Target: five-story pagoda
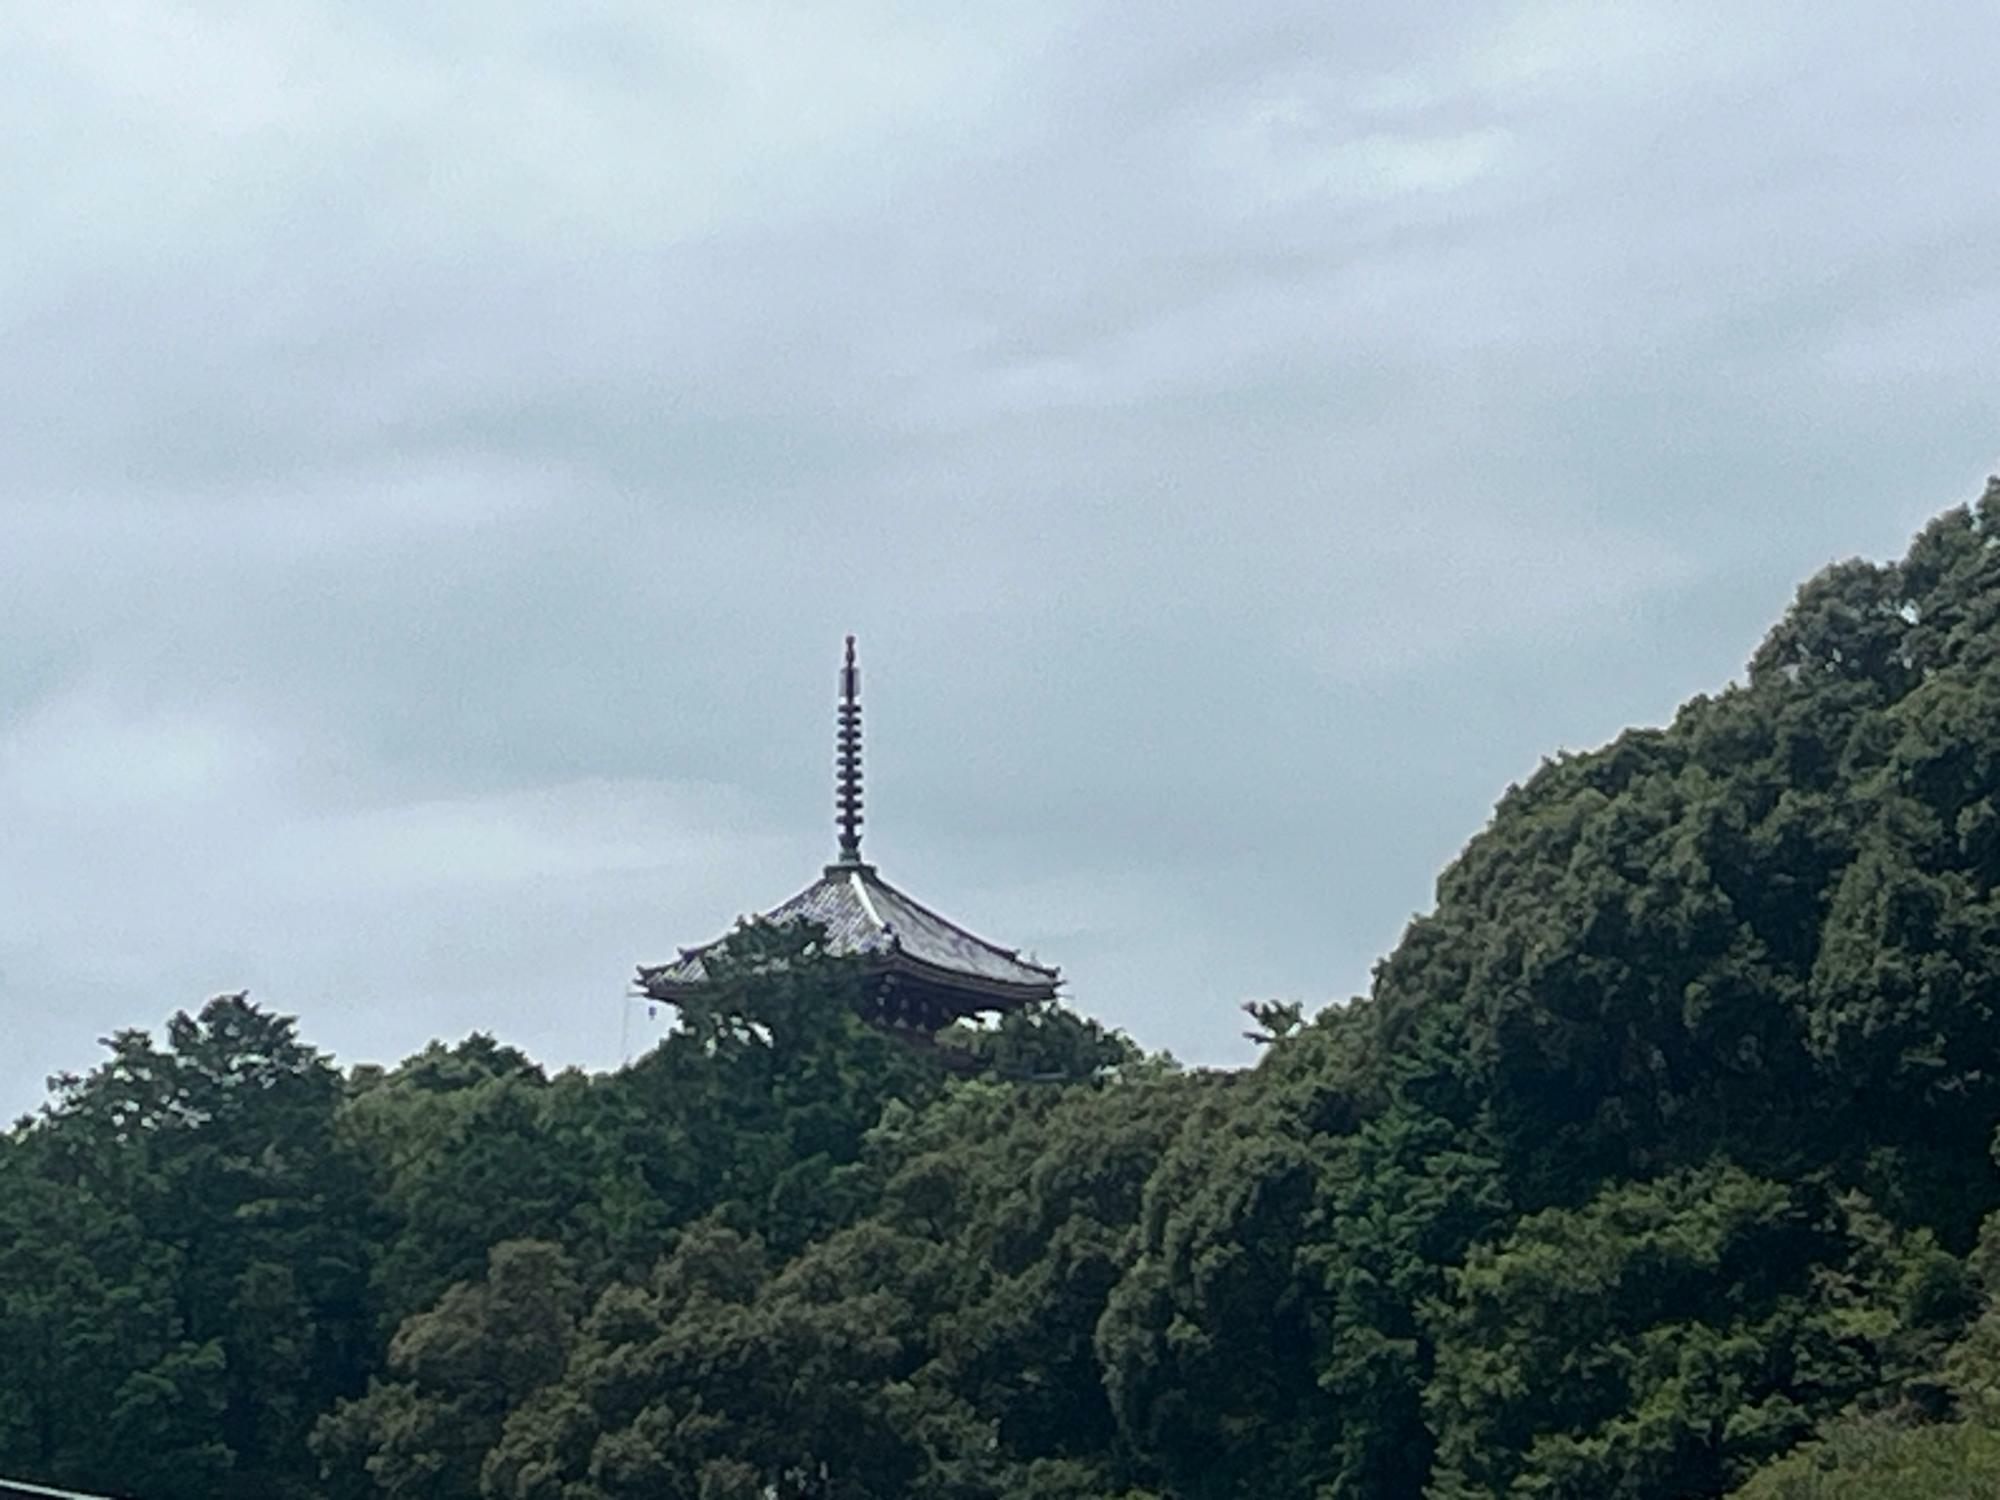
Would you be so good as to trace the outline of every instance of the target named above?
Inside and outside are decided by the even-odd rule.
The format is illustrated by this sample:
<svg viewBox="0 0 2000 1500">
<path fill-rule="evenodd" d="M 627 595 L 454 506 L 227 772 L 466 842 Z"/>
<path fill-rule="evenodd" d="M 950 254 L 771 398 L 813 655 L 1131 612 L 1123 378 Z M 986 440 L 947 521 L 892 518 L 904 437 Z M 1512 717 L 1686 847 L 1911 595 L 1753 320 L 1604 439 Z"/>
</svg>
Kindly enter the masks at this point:
<svg viewBox="0 0 2000 1500">
<path fill-rule="evenodd" d="M 868 1018 L 884 1026 L 930 1034 L 956 1020 L 986 1012 L 1004 1012 L 1054 997 L 1059 980 L 1059 970 L 1026 960 L 959 927 L 888 884 L 861 856 L 862 794 L 861 710 L 854 638 L 847 638 L 838 713 L 836 801 L 839 853 L 813 884 L 760 917 L 770 924 L 807 919 L 823 927 L 831 954 L 862 959 L 863 995 Z M 639 988 L 650 998 L 673 1005 L 698 994 L 711 983 L 704 959 L 729 940 L 725 937 L 700 947 L 683 949 L 677 961 L 638 969 Z"/>
</svg>

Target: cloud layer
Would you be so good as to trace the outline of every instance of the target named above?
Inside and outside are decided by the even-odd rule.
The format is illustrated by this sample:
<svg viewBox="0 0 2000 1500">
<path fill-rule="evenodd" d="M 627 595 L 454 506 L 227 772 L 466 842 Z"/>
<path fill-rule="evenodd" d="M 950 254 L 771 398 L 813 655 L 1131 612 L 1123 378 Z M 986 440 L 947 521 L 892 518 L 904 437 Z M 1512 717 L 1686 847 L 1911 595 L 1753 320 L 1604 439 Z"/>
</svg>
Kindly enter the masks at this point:
<svg viewBox="0 0 2000 1500">
<path fill-rule="evenodd" d="M 838 636 L 859 633 L 869 694 L 870 850 L 893 880 L 993 936 L 1064 964 L 1077 1005 L 1195 1061 L 1238 1059 L 1236 1001 L 1353 994 L 1505 783 L 1733 674 L 1803 574 L 1839 555 L 1894 552 L 1930 512 L 1972 495 L 1995 458 L 1989 363 L 2000 325 L 1990 8 L 1917 18 L 1888 4 L 1587 3 L 1216 7 L 791 5 L 395 6 L 276 0 L 221 6 L 76 0 L 18 10 L 0 66 L 0 452 L 0 1015 L 0 1109 L 29 1108 L 47 1072 L 89 1065 L 96 1036 L 247 985 L 350 1062 L 489 1027 L 556 1062 L 611 1063 L 657 1028 L 621 999 L 630 971 L 790 893 L 831 852 L 829 742 Z"/>
</svg>

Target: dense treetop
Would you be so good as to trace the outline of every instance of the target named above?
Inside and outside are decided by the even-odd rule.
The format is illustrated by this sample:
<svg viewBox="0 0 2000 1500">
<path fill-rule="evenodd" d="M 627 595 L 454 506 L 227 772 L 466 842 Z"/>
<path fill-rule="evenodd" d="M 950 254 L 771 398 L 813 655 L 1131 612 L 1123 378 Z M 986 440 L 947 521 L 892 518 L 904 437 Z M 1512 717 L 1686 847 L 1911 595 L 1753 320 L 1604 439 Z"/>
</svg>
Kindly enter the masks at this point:
<svg viewBox="0 0 2000 1500">
<path fill-rule="evenodd" d="M 612 1075 L 555 1075 L 488 1036 L 343 1074 L 282 1018 L 238 994 L 173 1018 L 161 1039 L 130 1031 L 0 1141 L 0 1473 L 158 1500 L 582 1500 L 929 1497 L 945 1500 L 1393 1500 L 1942 1497 L 2000 1480 L 2000 934 L 2000 486 L 1938 519 L 1895 564 L 1844 563 L 1809 582 L 1735 685 L 1592 753 L 1557 757 L 1505 796 L 1361 998 L 1306 1019 L 1294 1005 L 1249 1006 L 1264 1056 L 1243 1073 L 1187 1072 L 1054 1005 L 920 1050 L 861 1023 L 854 972 L 801 927 L 740 930 L 722 984 L 647 1057 Z"/>
</svg>

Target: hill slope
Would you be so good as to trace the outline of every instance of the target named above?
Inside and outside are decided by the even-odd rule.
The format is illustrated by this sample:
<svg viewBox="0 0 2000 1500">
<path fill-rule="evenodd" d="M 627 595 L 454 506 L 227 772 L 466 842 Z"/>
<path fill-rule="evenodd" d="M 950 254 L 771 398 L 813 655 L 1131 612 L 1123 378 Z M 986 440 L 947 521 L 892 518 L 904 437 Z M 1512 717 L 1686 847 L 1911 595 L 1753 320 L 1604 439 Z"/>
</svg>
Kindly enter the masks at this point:
<svg viewBox="0 0 2000 1500">
<path fill-rule="evenodd" d="M 1990 1150 L 2000 1105 L 2000 493 L 1935 521 L 1898 563 L 1840 565 L 1810 582 L 1751 662 L 1747 680 L 1593 753 L 1556 758 L 1502 801 L 1361 999 L 1303 1024 L 1282 1006 L 1257 1009 L 1271 1045 L 1256 1070 L 1188 1075 L 1053 1007 L 960 1044 L 983 1072 L 964 1078 L 858 1022 L 851 974 L 796 932 L 745 930 L 731 989 L 618 1075 L 553 1077 L 487 1037 L 343 1076 L 283 1019 L 227 996 L 153 1037 L 129 1032 L 0 1148 L 0 1471 L 167 1500 L 323 1496 L 455 1500 L 942 1496 L 947 1500 L 1220 1500 L 1224 1497 L 1617 1497 L 1913 1495 L 1994 1461 L 2000 1318 L 1988 1301 L 2000 1183 Z"/>
</svg>

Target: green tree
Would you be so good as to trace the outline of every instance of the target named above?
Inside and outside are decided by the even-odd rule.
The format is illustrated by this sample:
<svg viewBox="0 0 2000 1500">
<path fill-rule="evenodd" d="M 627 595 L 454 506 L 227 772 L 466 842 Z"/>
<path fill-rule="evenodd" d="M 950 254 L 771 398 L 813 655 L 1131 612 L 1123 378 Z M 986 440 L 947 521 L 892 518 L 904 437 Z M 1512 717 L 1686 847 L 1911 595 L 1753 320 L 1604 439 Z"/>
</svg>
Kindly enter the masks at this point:
<svg viewBox="0 0 2000 1500">
<path fill-rule="evenodd" d="M 1914 1428 L 1879 1420 L 1843 1424 L 1825 1438 L 1763 1468 L 1733 1494 L 1735 1500 L 1970 1500 L 2000 1494 L 2000 1431 L 1967 1423 Z"/>
<path fill-rule="evenodd" d="M 316 1427 L 311 1444 L 329 1477 L 351 1490 L 395 1500 L 475 1500 L 480 1469 L 508 1414 L 560 1375 L 575 1336 L 581 1294 L 560 1248 L 540 1241 L 512 1240 L 492 1247 L 485 1279 L 448 1288 L 434 1308 L 406 1319 L 388 1348 L 388 1377 L 373 1379 L 364 1395 L 340 1402 Z"/>
<path fill-rule="evenodd" d="M 17 1132 L 10 1163 L 24 1179 L 0 1225 L 0 1302 L 35 1356 L 19 1367 L 27 1391 L 1 1403 L 27 1409 L 26 1440 L 37 1472 L 142 1488 L 163 1499 L 308 1495 L 306 1433 L 319 1408 L 359 1382 L 367 1351 L 365 1183 L 333 1129 L 341 1081 L 324 1056 L 297 1040 L 294 1023 L 230 994 L 169 1022 L 165 1049 L 137 1030 L 112 1037 L 109 1058 L 87 1076 L 61 1078 L 43 1115 Z M 83 1401 L 96 1427 L 69 1438 L 50 1409 Z"/>
<path fill-rule="evenodd" d="M 1720 1494 L 1758 1462 L 1792 1445 L 1854 1399 L 1893 1381 L 1910 1324 L 1962 1317 L 1963 1291 L 1955 1264 L 1924 1236 L 1898 1236 L 1853 1199 L 1831 1204 L 1811 1188 L 1762 1181 L 1734 1167 L 1717 1166 L 1608 1189 L 1581 1210 L 1545 1210 L 1522 1220 L 1503 1240 L 1476 1248 L 1450 1279 L 1450 1298 L 1436 1307 L 1437 1371 L 1427 1402 L 1440 1442 L 1432 1493 L 1441 1500 L 1499 1495 L 1612 1500 Z"/>
</svg>

